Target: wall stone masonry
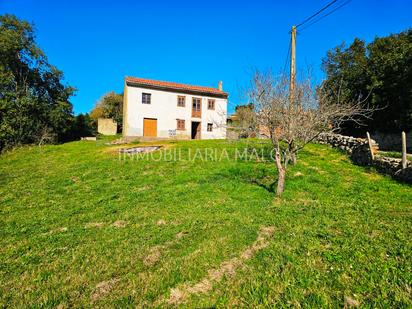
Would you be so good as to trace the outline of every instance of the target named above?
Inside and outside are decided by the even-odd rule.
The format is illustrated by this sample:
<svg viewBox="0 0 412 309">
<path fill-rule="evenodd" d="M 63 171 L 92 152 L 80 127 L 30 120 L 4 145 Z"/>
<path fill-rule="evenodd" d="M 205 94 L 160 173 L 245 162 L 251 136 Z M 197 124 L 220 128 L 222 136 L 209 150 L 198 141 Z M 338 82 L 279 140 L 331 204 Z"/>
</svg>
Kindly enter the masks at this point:
<svg viewBox="0 0 412 309">
<path fill-rule="evenodd" d="M 117 123 L 111 118 L 98 118 L 98 130 L 97 128 L 98 133 L 99 133 L 103 135 L 116 135 L 117 131 Z"/>
<path fill-rule="evenodd" d="M 372 144 L 372 150 L 374 154 L 374 158 L 373 161 L 370 152 L 368 142 L 366 138 L 358 138 L 330 133 L 321 133 L 317 140 L 318 143 L 331 145 L 333 147 L 338 148 L 348 153 L 351 159 L 355 164 L 365 166 L 374 166 L 379 172 L 390 175 L 394 178 L 400 181 L 412 184 L 412 163 L 408 161 L 406 169 L 402 169 L 402 160 L 399 159 L 381 156 L 378 154 L 379 146 L 374 140 L 371 140 Z"/>
<path fill-rule="evenodd" d="M 387 157 L 377 156 L 373 162 L 373 165 L 379 172 L 390 175 L 394 178 L 401 181 L 412 184 L 412 166 L 411 162 L 407 162 L 407 167 L 404 169 L 402 169 L 402 159 L 391 158 Z"/>
<path fill-rule="evenodd" d="M 328 133 L 323 133 L 318 136 L 318 142 L 324 144 L 328 144 L 332 146 L 333 147 L 339 148 L 351 154 L 355 148 L 357 148 L 360 146 L 364 146 L 364 145 L 368 146 L 367 139 L 365 138 L 357 138 L 350 136 L 346 136 L 338 134 Z"/>
</svg>

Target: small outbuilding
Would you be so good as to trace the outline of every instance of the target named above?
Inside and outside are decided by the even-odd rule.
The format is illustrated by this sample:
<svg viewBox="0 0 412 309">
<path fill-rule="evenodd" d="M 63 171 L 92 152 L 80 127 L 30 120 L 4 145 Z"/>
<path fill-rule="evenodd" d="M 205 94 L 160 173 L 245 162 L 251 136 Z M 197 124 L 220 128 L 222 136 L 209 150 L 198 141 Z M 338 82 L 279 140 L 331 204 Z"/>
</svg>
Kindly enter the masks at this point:
<svg viewBox="0 0 412 309">
<path fill-rule="evenodd" d="M 116 135 L 117 133 L 117 122 L 110 118 L 98 118 L 98 126 L 97 130 L 99 134 L 106 135 Z"/>
</svg>

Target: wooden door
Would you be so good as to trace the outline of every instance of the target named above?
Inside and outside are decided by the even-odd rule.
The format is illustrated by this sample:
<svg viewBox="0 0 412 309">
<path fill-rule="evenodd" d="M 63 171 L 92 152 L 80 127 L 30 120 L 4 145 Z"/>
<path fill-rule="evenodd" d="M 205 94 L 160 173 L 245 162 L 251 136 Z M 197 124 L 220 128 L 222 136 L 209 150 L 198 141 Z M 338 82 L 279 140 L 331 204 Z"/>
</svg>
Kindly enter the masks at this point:
<svg viewBox="0 0 412 309">
<path fill-rule="evenodd" d="M 201 139 L 201 123 L 199 122 L 197 126 L 195 139 Z"/>
<path fill-rule="evenodd" d="M 144 118 L 143 129 L 143 136 L 148 137 L 157 137 L 157 119 Z"/>
</svg>

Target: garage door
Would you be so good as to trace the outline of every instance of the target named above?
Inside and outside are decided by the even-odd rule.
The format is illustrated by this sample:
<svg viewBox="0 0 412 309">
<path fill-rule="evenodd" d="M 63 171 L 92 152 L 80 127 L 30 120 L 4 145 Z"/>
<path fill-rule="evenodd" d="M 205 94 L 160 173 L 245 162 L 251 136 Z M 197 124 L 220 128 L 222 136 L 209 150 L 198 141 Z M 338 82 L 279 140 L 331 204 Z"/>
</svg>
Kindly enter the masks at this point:
<svg viewBox="0 0 412 309">
<path fill-rule="evenodd" d="M 157 137 L 157 119 L 145 118 L 144 117 L 143 131 L 143 135 L 146 137 Z"/>
</svg>

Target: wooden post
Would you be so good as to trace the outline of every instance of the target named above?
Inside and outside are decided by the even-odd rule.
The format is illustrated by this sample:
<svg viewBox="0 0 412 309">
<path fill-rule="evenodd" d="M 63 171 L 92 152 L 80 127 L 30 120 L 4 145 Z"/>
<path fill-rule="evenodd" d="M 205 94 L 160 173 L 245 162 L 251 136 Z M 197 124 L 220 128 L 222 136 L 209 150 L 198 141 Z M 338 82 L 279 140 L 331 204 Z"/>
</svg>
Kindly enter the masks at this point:
<svg viewBox="0 0 412 309">
<path fill-rule="evenodd" d="M 293 105 L 295 88 L 296 65 L 296 27 L 292 25 L 291 36 L 291 53 L 290 58 L 291 56 L 290 63 L 290 80 L 289 93 L 291 105 Z"/>
<path fill-rule="evenodd" d="M 369 132 L 365 133 L 367 134 L 367 137 L 369 148 L 372 161 L 374 160 L 373 146 L 371 140 Z"/>
<path fill-rule="evenodd" d="M 402 132 L 402 169 L 405 169 L 407 166 L 407 160 L 406 143 L 406 136 L 405 132 Z"/>
</svg>

